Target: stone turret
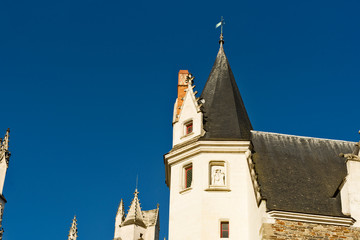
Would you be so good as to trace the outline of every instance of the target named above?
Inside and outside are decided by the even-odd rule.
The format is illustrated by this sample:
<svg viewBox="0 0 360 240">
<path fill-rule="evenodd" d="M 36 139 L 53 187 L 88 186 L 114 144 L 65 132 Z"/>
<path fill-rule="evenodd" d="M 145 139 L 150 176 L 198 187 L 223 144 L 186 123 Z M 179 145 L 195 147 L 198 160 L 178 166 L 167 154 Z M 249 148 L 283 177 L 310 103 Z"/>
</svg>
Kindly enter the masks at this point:
<svg viewBox="0 0 360 240">
<path fill-rule="evenodd" d="M 128 212 L 125 217 L 124 209 L 124 205 L 122 199 L 120 202 L 115 220 L 115 227 L 114 240 L 159 240 L 159 233 L 160 229 L 159 224 L 159 206 L 155 209 L 147 211 L 142 211 L 138 195 L 139 193 L 135 188 L 134 197 L 130 206 Z"/>
</svg>

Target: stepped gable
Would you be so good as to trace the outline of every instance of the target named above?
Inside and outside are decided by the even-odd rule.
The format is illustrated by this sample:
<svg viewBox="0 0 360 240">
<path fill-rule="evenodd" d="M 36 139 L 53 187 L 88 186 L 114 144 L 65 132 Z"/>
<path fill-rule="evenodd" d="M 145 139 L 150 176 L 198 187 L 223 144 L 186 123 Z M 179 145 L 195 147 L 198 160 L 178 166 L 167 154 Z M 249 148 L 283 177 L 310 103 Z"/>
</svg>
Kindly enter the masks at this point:
<svg viewBox="0 0 360 240">
<path fill-rule="evenodd" d="M 340 153 L 353 152 L 356 143 L 343 141 L 296 136 L 255 131 L 251 131 L 251 139 L 253 146 L 253 159 L 260 186 L 262 198 L 266 200 L 268 210 L 276 210 L 344 217 L 341 208 L 341 201 L 338 188 L 347 174 L 345 159 L 339 156 Z"/>
</svg>

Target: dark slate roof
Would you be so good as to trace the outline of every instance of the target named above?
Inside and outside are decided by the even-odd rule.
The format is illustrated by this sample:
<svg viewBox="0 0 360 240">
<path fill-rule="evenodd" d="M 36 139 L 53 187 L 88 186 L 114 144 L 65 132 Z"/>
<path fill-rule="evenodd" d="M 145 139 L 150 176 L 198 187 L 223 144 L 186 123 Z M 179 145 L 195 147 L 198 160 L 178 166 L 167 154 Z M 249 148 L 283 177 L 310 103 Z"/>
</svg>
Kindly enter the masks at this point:
<svg viewBox="0 0 360 240">
<path fill-rule="evenodd" d="M 354 151 L 355 143 L 351 142 L 295 136 L 270 133 L 263 132 L 251 131 L 251 138 L 254 149 L 253 159 L 258 177 L 258 181 L 260 185 L 262 197 L 267 200 L 267 206 L 268 210 L 277 210 L 316 214 L 335 216 L 344 216 L 341 211 L 341 205 L 340 194 L 337 194 L 337 190 L 347 173 L 345 158 L 338 157 L 340 153 L 350 153 Z"/>
<path fill-rule="evenodd" d="M 204 128 L 206 133 L 201 140 L 249 140 L 252 127 L 233 74 L 221 43 L 220 48 L 208 79 L 201 95 L 201 98 L 205 100 L 202 108 L 204 116 Z"/>
</svg>

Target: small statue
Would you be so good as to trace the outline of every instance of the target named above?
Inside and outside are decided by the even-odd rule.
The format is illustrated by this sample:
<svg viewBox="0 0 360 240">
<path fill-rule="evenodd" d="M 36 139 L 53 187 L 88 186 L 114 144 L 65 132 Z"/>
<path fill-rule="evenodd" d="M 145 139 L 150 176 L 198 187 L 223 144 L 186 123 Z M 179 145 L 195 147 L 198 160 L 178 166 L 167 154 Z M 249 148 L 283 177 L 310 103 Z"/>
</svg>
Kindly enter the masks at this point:
<svg viewBox="0 0 360 240">
<path fill-rule="evenodd" d="M 212 176 L 212 185 L 217 186 L 225 186 L 225 175 L 220 168 L 218 168 L 214 170 Z"/>
</svg>

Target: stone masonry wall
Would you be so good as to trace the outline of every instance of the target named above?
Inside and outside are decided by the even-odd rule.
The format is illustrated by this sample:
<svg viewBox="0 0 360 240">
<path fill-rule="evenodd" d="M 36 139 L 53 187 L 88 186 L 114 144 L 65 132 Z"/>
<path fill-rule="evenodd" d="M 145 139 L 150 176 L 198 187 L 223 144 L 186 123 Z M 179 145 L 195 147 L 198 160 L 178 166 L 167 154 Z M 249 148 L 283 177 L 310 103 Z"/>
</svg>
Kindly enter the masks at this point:
<svg viewBox="0 0 360 240">
<path fill-rule="evenodd" d="M 360 228 L 355 228 L 351 227 L 320 224 L 291 221 L 280 220 L 276 220 L 275 224 L 263 224 L 263 240 L 281 239 L 282 240 L 301 240 L 305 239 L 314 240 L 322 239 L 327 240 L 360 240 Z"/>
</svg>

